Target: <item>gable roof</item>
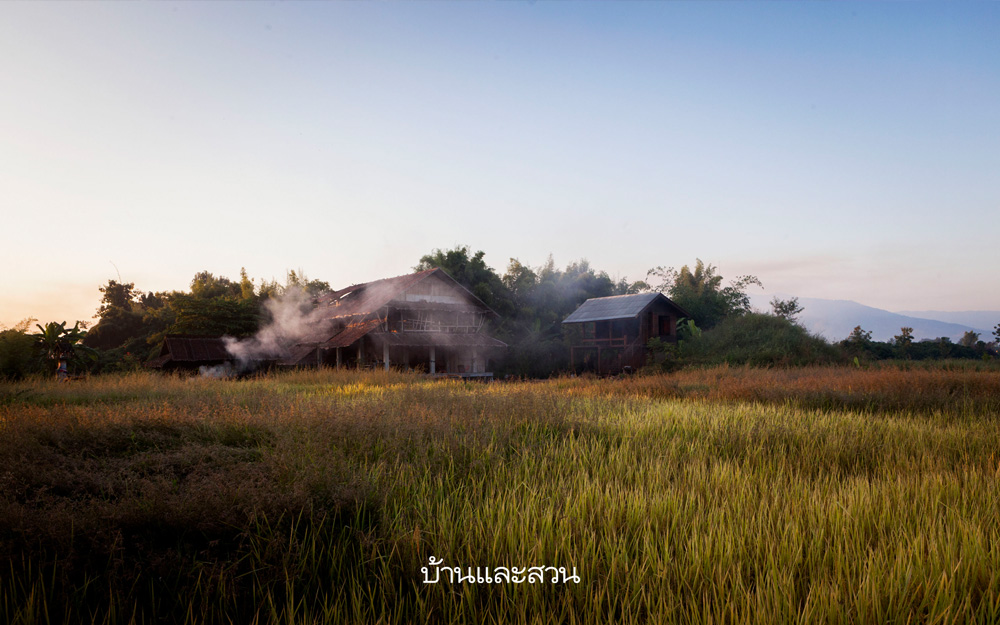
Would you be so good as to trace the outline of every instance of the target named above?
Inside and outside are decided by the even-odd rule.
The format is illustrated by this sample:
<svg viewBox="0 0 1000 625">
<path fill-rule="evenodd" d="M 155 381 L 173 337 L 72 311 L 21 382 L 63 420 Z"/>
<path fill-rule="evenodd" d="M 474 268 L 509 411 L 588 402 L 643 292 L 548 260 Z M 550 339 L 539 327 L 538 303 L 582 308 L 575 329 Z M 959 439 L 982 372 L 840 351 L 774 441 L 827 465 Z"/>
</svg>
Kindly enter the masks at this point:
<svg viewBox="0 0 1000 625">
<path fill-rule="evenodd" d="M 623 295 L 588 299 L 561 323 L 567 324 L 620 319 L 629 319 L 637 317 L 655 302 L 661 299 L 683 315 L 688 317 L 688 313 L 661 293 L 653 293 Z"/>
<path fill-rule="evenodd" d="M 146 364 L 146 366 L 159 368 L 171 362 L 192 364 L 214 362 L 221 362 L 233 359 L 221 337 L 214 337 L 183 335 L 166 335 L 159 356 Z"/>
<path fill-rule="evenodd" d="M 499 315 L 471 292 L 456 281 L 442 269 L 435 268 L 415 273 L 355 285 L 318 297 L 318 304 L 330 312 L 329 318 L 350 317 L 374 313 L 415 285 L 433 276 L 441 279 L 450 284 L 477 306 L 494 316 Z"/>
</svg>

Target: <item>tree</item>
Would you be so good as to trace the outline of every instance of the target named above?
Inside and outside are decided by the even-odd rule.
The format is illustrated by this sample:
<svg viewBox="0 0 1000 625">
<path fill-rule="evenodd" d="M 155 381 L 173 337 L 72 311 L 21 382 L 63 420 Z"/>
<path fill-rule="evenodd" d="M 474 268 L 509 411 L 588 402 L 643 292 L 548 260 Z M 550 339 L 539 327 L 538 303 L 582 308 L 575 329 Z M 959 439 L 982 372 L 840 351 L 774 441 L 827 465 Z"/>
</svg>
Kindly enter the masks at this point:
<svg viewBox="0 0 1000 625">
<path fill-rule="evenodd" d="M 965 332 L 959 342 L 960 345 L 966 347 L 975 347 L 979 340 L 980 334 L 970 330 Z"/>
<path fill-rule="evenodd" d="M 160 309 L 164 307 L 168 294 L 162 292 L 158 293 L 148 292 L 147 294 L 139 296 L 138 304 L 143 311 Z"/>
<path fill-rule="evenodd" d="M 459 246 L 453 249 L 445 251 L 437 249 L 422 257 L 414 268 L 415 271 L 423 271 L 440 267 L 454 279 L 502 317 L 510 316 L 515 309 L 508 290 L 499 275 L 484 262 L 484 251 L 478 251 L 471 256 L 469 246 Z"/>
<path fill-rule="evenodd" d="M 262 279 L 258 292 L 258 297 L 262 300 L 272 299 L 280 296 L 284 289 L 285 288 L 274 279 L 267 281 Z"/>
<path fill-rule="evenodd" d="M 672 268 L 656 267 L 647 272 L 647 282 L 654 284 L 658 281 L 653 290 L 667 293 L 672 300 L 688 312 L 698 325 L 704 329 L 710 328 L 728 316 L 747 314 L 752 310 L 747 289 L 751 286 L 763 287 L 760 280 L 751 275 L 739 276 L 727 286 L 722 287 L 723 277 L 717 273 L 717 268 L 712 265 L 707 265 L 700 259 L 696 259 L 694 270 L 685 265 L 678 271 Z"/>
<path fill-rule="evenodd" d="M 901 333 L 893 337 L 893 341 L 899 355 L 904 357 L 908 356 L 909 349 L 913 342 L 913 327 L 901 327 Z"/>
<path fill-rule="evenodd" d="M 100 318 L 96 325 L 88 331 L 83 341 L 84 346 L 101 350 L 100 367 L 110 366 L 119 361 L 129 352 L 144 360 L 153 349 L 147 342 L 150 336 L 165 329 L 172 315 L 166 308 L 166 302 L 170 295 L 166 293 L 151 293 L 141 294 L 135 287 L 134 283 L 121 283 L 110 279 L 107 285 L 98 289 L 103 294 L 101 305 L 96 316 Z"/>
<path fill-rule="evenodd" d="M 210 272 L 203 271 L 195 274 L 190 285 L 190 293 L 195 297 L 203 299 L 210 299 L 220 297 L 240 297 L 242 294 L 241 284 L 233 282 L 224 276 L 216 277 Z"/>
<path fill-rule="evenodd" d="M 949 337 L 939 337 L 938 341 L 939 353 L 941 358 L 946 358 L 950 356 L 952 351 L 953 343 Z"/>
<path fill-rule="evenodd" d="M 146 335 L 143 312 L 114 306 L 104 310 L 99 321 L 87 334 L 83 343 L 89 347 L 104 350 L 110 350 L 121 346 L 128 341 L 136 337 Z"/>
<path fill-rule="evenodd" d="M 648 283 L 642 280 L 633 282 L 629 282 L 626 278 L 623 277 L 614 282 L 613 287 L 613 295 L 624 295 L 644 293 L 652 290 Z"/>
<path fill-rule="evenodd" d="M 244 337 L 252 335 L 257 331 L 259 324 L 259 309 L 255 301 L 236 298 L 218 297 L 207 299 L 185 294 L 176 294 L 170 301 L 170 307 L 176 316 L 175 320 L 165 334 L 191 334 L 195 335 Z"/>
<path fill-rule="evenodd" d="M 34 337 L 26 333 L 31 324 L 36 320 L 32 318 L 27 318 L 18 323 L 13 327 L 0 329 L 0 379 L 20 379 L 35 370 L 35 363 L 33 357 Z"/>
<path fill-rule="evenodd" d="M 125 310 L 130 311 L 135 301 L 135 296 L 134 283 L 122 283 L 110 278 L 106 286 L 99 287 L 99 291 L 103 294 L 100 307 L 94 318 L 102 318 L 113 310 Z"/>
<path fill-rule="evenodd" d="M 869 331 L 864 331 L 860 325 L 854 328 L 848 337 L 845 342 L 852 345 L 859 346 L 863 346 L 870 345 L 872 341 L 872 333 Z"/>
<path fill-rule="evenodd" d="M 529 267 L 522 264 L 518 259 L 510 258 L 506 272 L 502 278 L 502 282 L 508 291 L 515 307 L 521 312 L 528 304 L 528 299 L 538 283 L 538 274 Z"/>
<path fill-rule="evenodd" d="M 297 273 L 295 270 L 289 270 L 286 275 L 286 284 L 283 290 L 295 288 L 301 289 L 312 297 L 332 290 L 328 282 L 316 280 L 309 280 L 304 271 L 300 269 Z"/>
<path fill-rule="evenodd" d="M 255 298 L 255 290 L 253 280 L 248 278 L 248 277 L 245 267 L 241 267 L 240 274 L 240 280 L 239 284 L 240 288 L 240 297 L 245 300 L 250 300 Z"/>
<path fill-rule="evenodd" d="M 1000 344 L 1000 323 L 998 323 L 994 329 L 993 334 L 995 341 L 999 346 Z"/>
<path fill-rule="evenodd" d="M 800 306 L 797 297 L 793 297 L 787 300 L 781 300 L 775 296 L 771 301 L 772 311 L 775 316 L 782 318 L 794 323 L 798 314 L 802 312 L 804 308 Z"/>
</svg>

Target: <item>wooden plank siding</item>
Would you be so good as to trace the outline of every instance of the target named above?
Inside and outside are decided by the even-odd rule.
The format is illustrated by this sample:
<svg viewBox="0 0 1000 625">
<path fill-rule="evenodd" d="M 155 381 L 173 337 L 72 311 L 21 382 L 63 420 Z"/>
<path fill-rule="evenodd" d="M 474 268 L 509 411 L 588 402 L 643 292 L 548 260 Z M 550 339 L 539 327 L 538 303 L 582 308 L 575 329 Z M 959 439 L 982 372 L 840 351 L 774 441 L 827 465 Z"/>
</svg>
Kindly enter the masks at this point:
<svg viewBox="0 0 1000 625">
<path fill-rule="evenodd" d="M 593 367 L 600 374 L 640 368 L 645 364 L 646 345 L 650 339 L 655 338 L 669 342 L 677 342 L 677 321 L 687 313 L 663 295 L 655 294 L 643 294 L 635 296 L 616 296 L 612 298 L 594 298 L 586 302 L 562 323 L 581 326 L 579 337 L 571 347 L 571 360 L 574 371 L 578 363 L 577 354 L 581 355 L 584 368 Z M 617 309 L 622 310 L 621 317 L 586 320 L 594 317 L 609 316 L 604 311 Z"/>
</svg>

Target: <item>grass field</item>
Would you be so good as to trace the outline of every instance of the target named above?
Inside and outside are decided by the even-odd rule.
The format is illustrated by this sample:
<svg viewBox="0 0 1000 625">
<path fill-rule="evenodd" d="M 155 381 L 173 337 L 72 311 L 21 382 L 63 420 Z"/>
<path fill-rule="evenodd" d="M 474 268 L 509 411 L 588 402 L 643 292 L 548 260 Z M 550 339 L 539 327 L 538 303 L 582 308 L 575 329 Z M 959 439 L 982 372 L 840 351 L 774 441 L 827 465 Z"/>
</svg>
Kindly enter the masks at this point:
<svg viewBox="0 0 1000 625">
<path fill-rule="evenodd" d="M 0 385 L 0 621 L 9 623 L 994 623 L 1000 620 L 1000 373 L 996 368 L 830 368 L 777 370 L 718 368 L 620 380 L 575 378 L 492 384 L 428 381 L 403 374 L 307 371 L 236 381 L 138 375 L 96 378 L 68 384 L 40 381 Z M 451 583 L 425 584 L 422 569 L 433 555 L 449 567 L 575 567 L 579 583 Z"/>
</svg>

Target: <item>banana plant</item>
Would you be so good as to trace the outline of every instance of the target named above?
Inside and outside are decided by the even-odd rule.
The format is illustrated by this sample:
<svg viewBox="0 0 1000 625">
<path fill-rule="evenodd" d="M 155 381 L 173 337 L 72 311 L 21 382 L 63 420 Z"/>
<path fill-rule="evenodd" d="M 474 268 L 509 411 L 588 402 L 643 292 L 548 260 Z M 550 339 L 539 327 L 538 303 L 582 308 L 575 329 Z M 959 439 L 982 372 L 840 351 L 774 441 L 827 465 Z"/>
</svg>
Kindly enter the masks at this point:
<svg viewBox="0 0 1000 625">
<path fill-rule="evenodd" d="M 44 327 L 36 323 L 39 332 L 32 335 L 35 339 L 35 345 L 46 360 L 57 362 L 64 359 L 78 367 L 85 367 L 88 361 L 93 362 L 97 357 L 97 351 L 81 343 L 86 334 L 79 321 L 71 328 L 66 327 L 66 321 L 60 323 L 54 322 L 47 323 Z"/>
</svg>

